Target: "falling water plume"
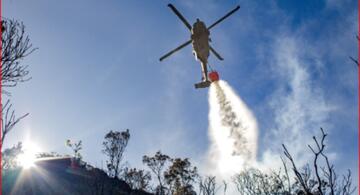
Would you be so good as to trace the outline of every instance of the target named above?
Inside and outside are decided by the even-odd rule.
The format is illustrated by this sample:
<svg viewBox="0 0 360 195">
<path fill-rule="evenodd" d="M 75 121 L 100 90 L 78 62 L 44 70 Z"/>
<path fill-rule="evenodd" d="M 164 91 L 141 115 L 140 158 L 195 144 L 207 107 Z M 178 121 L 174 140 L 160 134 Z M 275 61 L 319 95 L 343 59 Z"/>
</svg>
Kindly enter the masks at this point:
<svg viewBox="0 0 360 195">
<path fill-rule="evenodd" d="M 211 170 L 213 174 L 223 179 L 225 179 L 234 174 L 255 163 L 257 148 L 257 123 L 255 118 L 250 110 L 242 100 L 231 88 L 225 81 L 220 80 L 211 84 L 209 92 L 209 103 L 210 107 L 209 120 L 209 133 L 211 145 L 209 153 L 209 170 Z"/>
</svg>

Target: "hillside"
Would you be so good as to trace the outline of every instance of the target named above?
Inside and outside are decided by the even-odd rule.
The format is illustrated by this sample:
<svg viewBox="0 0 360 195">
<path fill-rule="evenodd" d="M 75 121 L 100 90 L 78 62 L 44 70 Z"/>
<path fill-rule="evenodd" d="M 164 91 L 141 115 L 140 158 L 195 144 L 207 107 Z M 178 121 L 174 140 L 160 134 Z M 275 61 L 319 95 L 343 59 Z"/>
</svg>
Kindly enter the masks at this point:
<svg viewBox="0 0 360 195">
<path fill-rule="evenodd" d="M 108 177 L 106 173 L 99 169 L 84 165 L 76 165 L 71 163 L 71 158 L 67 157 L 68 158 L 49 158 L 40 160 L 36 162 L 34 167 L 27 169 L 17 168 L 19 169 L 8 170 L 3 172 L 3 184 L 2 193 L 5 194 L 27 195 L 32 194 L 40 195 L 51 194 L 87 194 L 91 195 L 110 194 L 139 195 L 150 195 L 150 193 L 131 189 L 124 181 Z"/>
</svg>

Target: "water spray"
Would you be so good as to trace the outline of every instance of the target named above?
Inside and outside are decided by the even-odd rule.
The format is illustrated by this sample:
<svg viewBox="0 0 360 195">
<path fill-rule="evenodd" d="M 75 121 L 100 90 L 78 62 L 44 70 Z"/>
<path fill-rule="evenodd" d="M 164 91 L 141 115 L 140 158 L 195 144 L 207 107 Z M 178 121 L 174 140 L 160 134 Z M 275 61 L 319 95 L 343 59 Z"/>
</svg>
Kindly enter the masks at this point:
<svg viewBox="0 0 360 195">
<path fill-rule="evenodd" d="M 209 120 L 209 133 L 211 145 L 209 153 L 210 169 L 219 177 L 225 179 L 255 162 L 257 149 L 257 125 L 256 120 L 251 112 L 246 105 L 236 93 L 231 88 L 225 81 L 220 80 L 218 81 L 212 81 L 209 92 L 209 103 L 210 107 Z"/>
</svg>

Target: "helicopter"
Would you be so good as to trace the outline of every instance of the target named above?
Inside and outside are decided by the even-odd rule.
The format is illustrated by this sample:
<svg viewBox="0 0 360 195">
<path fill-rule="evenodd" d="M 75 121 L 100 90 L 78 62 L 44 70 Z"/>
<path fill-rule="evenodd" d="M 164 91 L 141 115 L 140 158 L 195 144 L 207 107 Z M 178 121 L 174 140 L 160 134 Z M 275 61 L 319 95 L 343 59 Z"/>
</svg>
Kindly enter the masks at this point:
<svg viewBox="0 0 360 195">
<path fill-rule="evenodd" d="M 217 72 L 213 71 L 208 74 L 208 59 L 210 52 L 216 56 L 220 60 L 225 60 L 221 56 L 215 49 L 211 47 L 210 42 L 211 42 L 210 35 L 210 29 L 211 29 L 218 24 L 238 10 L 240 9 L 240 6 L 237 6 L 232 10 L 226 14 L 226 15 L 219 19 L 208 27 L 207 28 L 204 22 L 197 18 L 195 23 L 191 26 L 189 23 L 175 7 L 174 5 L 168 3 L 168 7 L 176 14 L 186 27 L 190 30 L 191 34 L 191 38 L 187 41 L 176 48 L 172 50 L 163 56 L 159 60 L 161 61 L 183 48 L 191 43 L 193 49 L 193 53 L 197 61 L 200 61 L 201 66 L 202 70 L 202 80 L 200 83 L 196 83 L 195 86 L 196 89 L 201 88 L 206 88 L 210 86 L 211 82 L 219 80 L 219 76 Z"/>
</svg>

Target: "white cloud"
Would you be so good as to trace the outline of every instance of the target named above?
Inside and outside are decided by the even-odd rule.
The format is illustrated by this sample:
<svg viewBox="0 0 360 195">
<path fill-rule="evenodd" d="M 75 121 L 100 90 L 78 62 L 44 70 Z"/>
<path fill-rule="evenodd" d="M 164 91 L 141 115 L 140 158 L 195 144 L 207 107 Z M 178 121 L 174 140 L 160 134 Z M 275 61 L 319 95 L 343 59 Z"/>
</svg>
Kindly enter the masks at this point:
<svg viewBox="0 0 360 195">
<path fill-rule="evenodd" d="M 303 165 L 308 161 L 311 156 L 306 145 L 312 142 L 311 135 L 317 135 L 320 127 L 324 126 L 329 116 L 329 112 L 334 108 L 325 99 L 322 90 L 314 83 L 308 69 L 312 66 L 308 62 L 301 59 L 306 59 L 299 50 L 299 40 L 291 36 L 286 35 L 282 35 L 275 40 L 273 54 L 272 73 L 278 76 L 279 81 L 269 103 L 274 112 L 274 126 L 269 133 L 266 134 L 265 145 L 269 147 L 264 152 L 262 157 L 265 164 L 270 162 L 274 163 L 273 155 L 279 156 L 282 149 L 280 144 L 284 143 L 297 161 L 299 166 Z M 281 167 L 280 159 L 278 158 L 277 164 Z M 266 158 L 273 158 L 270 160 Z"/>
<path fill-rule="evenodd" d="M 343 8 L 344 5 L 347 4 L 351 3 L 352 0 L 326 0 L 326 8 L 329 9 L 338 9 L 338 10 Z"/>
</svg>

